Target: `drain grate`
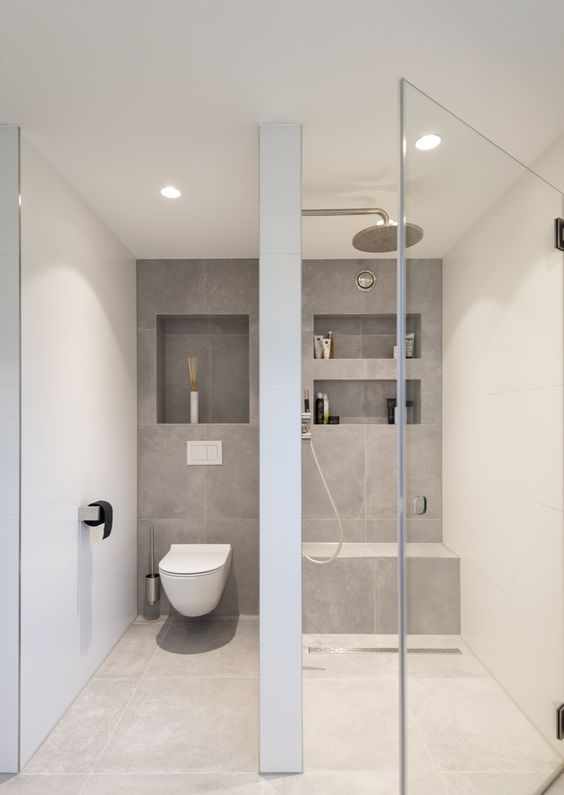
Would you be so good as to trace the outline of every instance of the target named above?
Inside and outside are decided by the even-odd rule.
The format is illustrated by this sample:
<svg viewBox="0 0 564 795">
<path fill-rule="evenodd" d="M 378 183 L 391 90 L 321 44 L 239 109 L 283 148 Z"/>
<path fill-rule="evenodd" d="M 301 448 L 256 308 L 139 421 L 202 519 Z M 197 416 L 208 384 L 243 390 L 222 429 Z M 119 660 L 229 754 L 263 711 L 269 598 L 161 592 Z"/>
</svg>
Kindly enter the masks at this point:
<svg viewBox="0 0 564 795">
<path fill-rule="evenodd" d="M 398 647 L 322 647 L 308 646 L 307 651 L 311 654 L 353 654 L 376 653 L 399 653 Z M 411 654 L 444 654 L 451 655 L 462 654 L 461 649 L 448 647 L 446 648 L 410 648 L 406 651 Z"/>
</svg>

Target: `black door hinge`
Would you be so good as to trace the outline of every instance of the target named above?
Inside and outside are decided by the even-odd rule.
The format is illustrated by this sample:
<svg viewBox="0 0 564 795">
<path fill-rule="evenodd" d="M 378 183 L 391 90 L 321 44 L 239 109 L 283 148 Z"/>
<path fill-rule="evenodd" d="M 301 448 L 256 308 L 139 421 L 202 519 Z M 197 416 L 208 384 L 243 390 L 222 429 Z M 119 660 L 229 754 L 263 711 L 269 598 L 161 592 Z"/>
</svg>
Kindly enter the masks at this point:
<svg viewBox="0 0 564 795">
<path fill-rule="evenodd" d="M 559 250 L 564 251 L 564 218 L 555 218 L 555 247 Z"/>
<path fill-rule="evenodd" d="M 561 704 L 556 711 L 556 735 L 558 740 L 564 739 L 564 704 Z"/>
</svg>

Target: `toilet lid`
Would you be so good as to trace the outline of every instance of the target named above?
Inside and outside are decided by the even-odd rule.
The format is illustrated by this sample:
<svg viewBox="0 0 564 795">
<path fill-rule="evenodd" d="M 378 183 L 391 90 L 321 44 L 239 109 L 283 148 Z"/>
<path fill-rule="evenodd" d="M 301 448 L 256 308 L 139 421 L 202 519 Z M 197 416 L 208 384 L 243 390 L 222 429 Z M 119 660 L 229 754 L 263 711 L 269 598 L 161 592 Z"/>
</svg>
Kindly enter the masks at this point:
<svg viewBox="0 0 564 795">
<path fill-rule="evenodd" d="M 161 571 L 179 575 L 183 574 L 190 575 L 207 573 L 218 570 L 224 566 L 228 558 L 231 548 L 230 544 L 172 544 L 170 550 L 160 562 L 159 567 Z"/>
</svg>

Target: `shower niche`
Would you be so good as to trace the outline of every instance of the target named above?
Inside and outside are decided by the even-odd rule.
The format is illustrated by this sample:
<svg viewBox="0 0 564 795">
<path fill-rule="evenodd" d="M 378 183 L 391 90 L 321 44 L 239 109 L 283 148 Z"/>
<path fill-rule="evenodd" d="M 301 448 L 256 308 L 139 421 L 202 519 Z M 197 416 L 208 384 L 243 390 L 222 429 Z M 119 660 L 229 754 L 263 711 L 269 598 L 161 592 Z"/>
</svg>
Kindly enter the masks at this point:
<svg viewBox="0 0 564 795">
<path fill-rule="evenodd" d="M 188 367 L 188 358 L 197 358 L 197 382 L 199 401 L 199 423 L 249 423 L 249 315 L 157 315 L 156 357 L 157 423 L 190 424 L 190 403 L 191 383 Z"/>
<path fill-rule="evenodd" d="M 358 380 L 351 380 L 338 379 L 334 380 L 314 380 L 314 390 L 315 396 L 319 392 L 328 394 L 330 415 L 340 416 L 340 424 L 389 424 L 388 415 L 388 400 L 395 400 L 397 396 L 397 383 L 396 379 Z M 407 424 L 421 424 L 421 380 L 408 379 L 406 383 L 407 401 Z"/>
<path fill-rule="evenodd" d="M 397 316 L 393 314 L 345 314 L 326 315 L 316 314 L 314 318 L 314 335 L 322 335 L 326 337 L 332 330 L 334 342 L 334 359 L 393 359 L 393 350 L 396 343 L 396 334 Z M 408 314 L 406 320 L 406 332 L 415 334 L 413 358 L 421 358 L 421 314 Z"/>
</svg>

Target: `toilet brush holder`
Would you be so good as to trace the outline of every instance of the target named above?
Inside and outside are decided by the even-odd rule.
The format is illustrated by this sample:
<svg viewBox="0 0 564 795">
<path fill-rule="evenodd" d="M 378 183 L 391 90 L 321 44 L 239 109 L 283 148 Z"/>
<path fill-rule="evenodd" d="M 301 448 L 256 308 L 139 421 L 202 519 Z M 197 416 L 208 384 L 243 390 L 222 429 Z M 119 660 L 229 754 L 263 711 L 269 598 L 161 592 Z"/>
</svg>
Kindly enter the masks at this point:
<svg viewBox="0 0 564 795">
<path fill-rule="evenodd" d="M 160 577 L 159 573 L 155 571 L 154 540 L 154 528 L 150 527 L 150 571 L 145 578 L 145 599 L 147 604 L 152 605 L 156 604 L 160 598 Z"/>
<path fill-rule="evenodd" d="M 160 599 L 160 575 L 157 573 L 146 574 L 145 581 L 145 600 L 150 605 L 156 604 Z"/>
</svg>

